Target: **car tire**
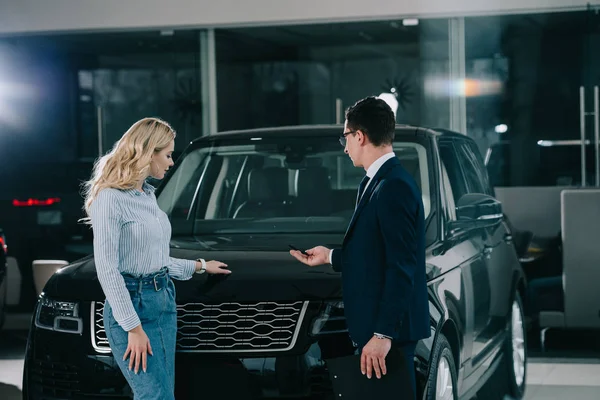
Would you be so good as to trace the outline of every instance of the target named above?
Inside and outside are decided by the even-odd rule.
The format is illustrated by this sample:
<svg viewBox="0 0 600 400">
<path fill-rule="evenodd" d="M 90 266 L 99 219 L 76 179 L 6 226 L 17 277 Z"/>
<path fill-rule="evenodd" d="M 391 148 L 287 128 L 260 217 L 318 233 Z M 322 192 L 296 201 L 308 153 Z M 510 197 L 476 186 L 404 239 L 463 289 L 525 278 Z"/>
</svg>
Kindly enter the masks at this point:
<svg viewBox="0 0 600 400">
<path fill-rule="evenodd" d="M 516 399 L 521 399 L 525 395 L 527 364 L 527 345 L 524 318 L 523 305 L 519 294 L 515 293 L 511 309 L 509 322 L 508 333 L 505 344 L 505 362 L 508 394 Z"/>
<path fill-rule="evenodd" d="M 457 389 L 457 374 L 454 357 L 452 353 L 450 345 L 444 335 L 440 333 L 438 337 L 432 353 L 430 368 L 427 385 L 426 400 L 458 400 Z"/>
</svg>

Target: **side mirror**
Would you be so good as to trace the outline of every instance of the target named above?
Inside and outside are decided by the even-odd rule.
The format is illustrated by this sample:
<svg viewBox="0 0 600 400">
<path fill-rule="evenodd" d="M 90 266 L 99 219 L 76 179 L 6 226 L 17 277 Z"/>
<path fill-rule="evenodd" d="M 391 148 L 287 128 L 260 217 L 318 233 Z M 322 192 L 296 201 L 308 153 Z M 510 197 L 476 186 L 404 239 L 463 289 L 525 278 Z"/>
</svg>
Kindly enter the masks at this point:
<svg viewBox="0 0 600 400">
<path fill-rule="evenodd" d="M 504 219 L 501 203 L 495 198 L 491 196 L 483 194 L 466 194 L 460 198 L 456 207 L 456 214 L 457 220 L 452 222 L 451 229 L 466 228 L 477 228 L 491 226 L 498 224 Z"/>
</svg>

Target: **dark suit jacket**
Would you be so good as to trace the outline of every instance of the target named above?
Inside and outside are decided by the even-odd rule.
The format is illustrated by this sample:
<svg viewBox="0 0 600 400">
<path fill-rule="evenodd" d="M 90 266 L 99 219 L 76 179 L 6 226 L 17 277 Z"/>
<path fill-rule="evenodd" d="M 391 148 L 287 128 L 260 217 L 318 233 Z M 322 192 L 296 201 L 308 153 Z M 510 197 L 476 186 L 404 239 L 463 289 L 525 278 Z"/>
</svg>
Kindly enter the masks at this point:
<svg viewBox="0 0 600 400">
<path fill-rule="evenodd" d="M 341 249 L 334 249 L 332 256 L 333 269 L 342 273 L 344 306 L 348 329 L 352 340 L 362 347 L 372 338 L 375 332 L 392 337 L 396 342 L 416 341 L 430 336 L 429 310 L 425 266 L 425 229 L 424 212 L 421 194 L 412 176 L 400 165 L 400 161 L 395 157 L 383 164 L 371 181 L 363 194 L 347 230 Z"/>
</svg>

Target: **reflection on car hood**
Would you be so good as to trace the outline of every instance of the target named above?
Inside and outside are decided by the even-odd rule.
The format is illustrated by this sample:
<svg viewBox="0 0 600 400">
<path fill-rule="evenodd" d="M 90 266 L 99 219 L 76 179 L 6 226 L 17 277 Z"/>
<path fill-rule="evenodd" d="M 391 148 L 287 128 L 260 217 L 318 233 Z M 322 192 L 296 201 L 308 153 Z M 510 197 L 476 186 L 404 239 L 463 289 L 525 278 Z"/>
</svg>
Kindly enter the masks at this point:
<svg viewBox="0 0 600 400">
<path fill-rule="evenodd" d="M 207 260 L 218 260 L 227 264 L 232 271 L 231 275 L 218 276 L 205 274 L 195 275 L 188 281 L 180 281 L 174 280 L 177 291 L 177 301 L 180 302 L 287 301 L 334 298 L 341 298 L 341 275 L 332 270 L 331 266 L 308 267 L 295 260 L 289 253 L 288 243 L 303 249 L 320 244 L 327 245 L 335 244 L 322 237 L 313 236 L 303 239 L 296 236 L 296 241 L 292 243 L 285 236 L 273 237 L 245 235 L 242 237 L 227 237 L 203 238 L 203 243 L 174 239 L 171 253 L 172 257 L 188 259 L 203 258 Z M 104 296 L 97 277 L 93 256 L 87 256 L 63 269 L 50 279 L 44 290 L 49 297 L 65 300 L 103 300 Z"/>
<path fill-rule="evenodd" d="M 171 241 L 171 247 L 176 248 L 218 251 L 289 251 L 289 245 L 304 249 L 320 245 L 333 248 L 339 246 L 343 239 L 343 234 L 237 234 L 233 235 L 227 234 L 222 235 L 204 235 L 198 238 L 186 237 L 174 237 Z"/>
</svg>

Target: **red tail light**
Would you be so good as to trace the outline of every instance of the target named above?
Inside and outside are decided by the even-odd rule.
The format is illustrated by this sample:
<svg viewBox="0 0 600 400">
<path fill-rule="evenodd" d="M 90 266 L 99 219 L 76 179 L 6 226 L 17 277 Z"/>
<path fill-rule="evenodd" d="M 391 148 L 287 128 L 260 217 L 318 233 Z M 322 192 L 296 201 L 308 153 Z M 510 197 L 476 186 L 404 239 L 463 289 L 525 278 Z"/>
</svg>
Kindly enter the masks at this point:
<svg viewBox="0 0 600 400">
<path fill-rule="evenodd" d="M 6 255 L 7 253 L 7 247 L 6 240 L 4 236 L 0 236 L 0 248 Z"/>
<path fill-rule="evenodd" d="M 12 203 L 14 207 L 22 207 L 43 206 L 49 206 L 60 202 L 62 200 L 59 198 L 37 199 L 30 198 L 27 200 L 22 200 L 14 199 Z"/>
</svg>

